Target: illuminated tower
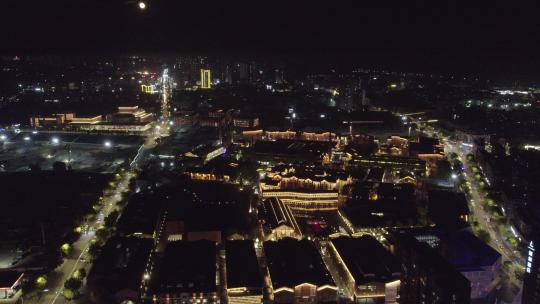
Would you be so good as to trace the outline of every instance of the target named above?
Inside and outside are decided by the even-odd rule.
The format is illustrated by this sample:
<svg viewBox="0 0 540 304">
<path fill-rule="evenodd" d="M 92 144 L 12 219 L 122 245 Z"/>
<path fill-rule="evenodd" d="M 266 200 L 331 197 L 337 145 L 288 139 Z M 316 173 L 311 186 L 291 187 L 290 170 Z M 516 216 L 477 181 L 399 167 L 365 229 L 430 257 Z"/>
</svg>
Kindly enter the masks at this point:
<svg viewBox="0 0 540 304">
<path fill-rule="evenodd" d="M 538 243 L 539 239 L 536 237 L 529 242 L 525 264 L 525 269 L 523 290 L 523 294 L 522 303 L 527 304 L 540 303 L 540 252 L 540 248 L 534 248 Z"/>
<path fill-rule="evenodd" d="M 200 87 L 203 89 L 210 89 L 211 87 L 211 71 L 206 69 L 201 69 L 201 74 Z"/>
</svg>

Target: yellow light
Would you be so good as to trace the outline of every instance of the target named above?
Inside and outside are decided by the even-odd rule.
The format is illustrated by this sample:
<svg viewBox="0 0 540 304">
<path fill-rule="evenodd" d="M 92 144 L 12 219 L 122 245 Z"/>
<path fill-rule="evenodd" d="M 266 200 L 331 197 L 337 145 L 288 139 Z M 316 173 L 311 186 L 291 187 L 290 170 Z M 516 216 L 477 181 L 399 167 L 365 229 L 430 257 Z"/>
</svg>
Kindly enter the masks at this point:
<svg viewBox="0 0 540 304">
<path fill-rule="evenodd" d="M 144 1 L 143 3 L 142 1 L 138 3 L 139 8 L 142 10 L 146 9 L 146 5 Z"/>
<path fill-rule="evenodd" d="M 211 70 L 203 69 L 200 70 L 201 74 L 201 79 L 200 81 L 202 90 L 203 89 L 210 89 L 211 87 Z"/>
</svg>

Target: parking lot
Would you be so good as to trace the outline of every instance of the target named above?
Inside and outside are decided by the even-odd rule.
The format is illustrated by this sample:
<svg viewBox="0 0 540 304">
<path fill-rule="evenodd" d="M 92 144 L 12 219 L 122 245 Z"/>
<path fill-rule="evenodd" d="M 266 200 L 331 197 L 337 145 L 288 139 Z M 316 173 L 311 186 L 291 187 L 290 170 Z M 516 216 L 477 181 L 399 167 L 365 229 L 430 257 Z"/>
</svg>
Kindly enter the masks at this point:
<svg viewBox="0 0 540 304">
<path fill-rule="evenodd" d="M 107 135 L 43 132 L 35 133 L 29 132 L 23 132 L 9 138 L 0 145 L 0 171 L 26 171 L 32 166 L 45 170 L 50 170 L 55 162 L 62 162 L 74 169 L 95 172 L 114 172 L 116 168 L 125 162 L 129 163 L 144 140 L 142 137 L 132 136 Z"/>
</svg>

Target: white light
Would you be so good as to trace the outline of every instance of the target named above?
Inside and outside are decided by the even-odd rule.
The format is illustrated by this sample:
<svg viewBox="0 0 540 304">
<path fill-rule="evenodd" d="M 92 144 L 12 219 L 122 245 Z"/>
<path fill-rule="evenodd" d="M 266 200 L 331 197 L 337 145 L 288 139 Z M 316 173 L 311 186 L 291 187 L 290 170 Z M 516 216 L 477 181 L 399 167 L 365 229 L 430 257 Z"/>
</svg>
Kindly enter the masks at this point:
<svg viewBox="0 0 540 304">
<path fill-rule="evenodd" d="M 31 134 L 37 134 L 39 132 L 35 130 L 31 132 L 33 133 Z"/>
<path fill-rule="evenodd" d="M 24 139 L 25 141 L 29 141 L 30 139 L 30 137 L 29 136 L 25 136 Z"/>
<path fill-rule="evenodd" d="M 172 126 L 174 125 L 174 122 L 173 121 L 169 121 L 169 125 Z"/>
<path fill-rule="evenodd" d="M 111 147 L 112 145 L 113 144 L 109 141 L 105 141 L 104 144 L 105 147 Z"/>
<path fill-rule="evenodd" d="M 0 140 L 6 140 L 7 139 L 6 135 L 0 135 Z"/>
<path fill-rule="evenodd" d="M 457 175 L 456 174 L 452 174 L 451 177 L 453 179 L 457 179 Z"/>
<path fill-rule="evenodd" d="M 59 143 L 59 138 L 55 137 L 54 137 L 51 139 L 52 143 L 57 144 Z"/>
<path fill-rule="evenodd" d="M 146 5 L 144 1 L 143 3 L 142 1 L 138 3 L 139 8 L 142 10 L 146 9 Z"/>
<path fill-rule="evenodd" d="M 320 114 L 320 118 L 324 118 L 327 116 L 324 114 Z"/>
<path fill-rule="evenodd" d="M 292 113 L 292 118 L 295 119 L 297 115 L 295 114 L 297 113 Z"/>
</svg>

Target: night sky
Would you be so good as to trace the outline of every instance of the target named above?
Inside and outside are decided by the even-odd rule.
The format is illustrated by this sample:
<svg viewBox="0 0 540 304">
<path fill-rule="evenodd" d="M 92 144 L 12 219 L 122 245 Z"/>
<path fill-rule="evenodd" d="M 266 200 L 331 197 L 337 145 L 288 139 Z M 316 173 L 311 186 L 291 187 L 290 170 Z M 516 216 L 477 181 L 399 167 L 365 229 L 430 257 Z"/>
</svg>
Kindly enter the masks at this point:
<svg viewBox="0 0 540 304">
<path fill-rule="evenodd" d="M 347 61 L 415 70 L 446 70 L 528 74 L 540 74 L 540 20 L 537 9 L 531 5 L 521 3 L 503 4 L 498 1 L 448 1 L 444 4 L 440 1 L 304 1 L 300 0 L 278 1 L 225 1 L 146 0 L 148 8 L 139 12 L 137 1 L 109 0 L 32 1 L 24 0 L 3 0 L 0 12 L 2 33 L 1 52 L 9 54 L 18 53 L 140 52 L 192 52 L 242 54 L 262 54 L 272 56 L 290 56 L 298 60 L 304 58 L 315 61 Z"/>
</svg>

